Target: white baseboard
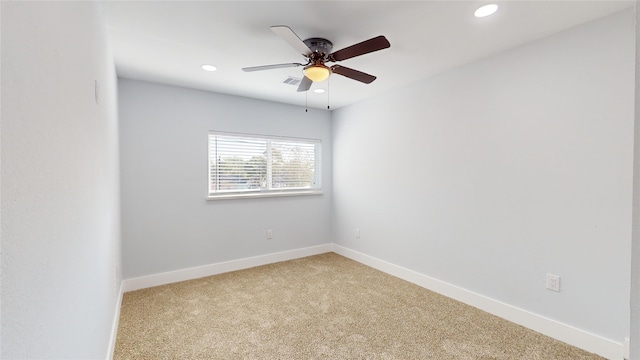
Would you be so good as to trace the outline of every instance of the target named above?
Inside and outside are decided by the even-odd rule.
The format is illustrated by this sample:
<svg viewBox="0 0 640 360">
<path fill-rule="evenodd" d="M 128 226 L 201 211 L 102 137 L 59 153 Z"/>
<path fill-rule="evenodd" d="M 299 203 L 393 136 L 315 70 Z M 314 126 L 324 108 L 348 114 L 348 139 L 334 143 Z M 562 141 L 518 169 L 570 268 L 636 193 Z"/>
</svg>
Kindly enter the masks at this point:
<svg viewBox="0 0 640 360">
<path fill-rule="evenodd" d="M 624 350 L 623 358 L 627 360 L 630 359 L 630 339 L 629 337 L 625 337 L 624 342 Z"/>
<path fill-rule="evenodd" d="M 477 308 L 563 342 L 613 360 L 622 360 L 624 355 L 624 344 L 616 342 L 571 326 L 490 298 L 422 274 L 335 244 L 332 247 L 333 252 L 430 290 Z"/>
<path fill-rule="evenodd" d="M 114 355 L 117 333 L 119 322 L 121 306 L 124 292 L 124 281 L 120 283 L 118 298 L 116 302 L 116 306 L 114 314 L 114 319 L 113 319 L 108 351 L 106 359 L 108 360 L 112 360 Z"/>
<path fill-rule="evenodd" d="M 194 279 L 258 266 L 305 257 L 330 252 L 332 251 L 332 244 L 324 244 L 316 246 L 263 255 L 207 265 L 139 277 L 123 280 L 123 286 L 125 292 L 137 290 L 177 282 Z"/>
</svg>

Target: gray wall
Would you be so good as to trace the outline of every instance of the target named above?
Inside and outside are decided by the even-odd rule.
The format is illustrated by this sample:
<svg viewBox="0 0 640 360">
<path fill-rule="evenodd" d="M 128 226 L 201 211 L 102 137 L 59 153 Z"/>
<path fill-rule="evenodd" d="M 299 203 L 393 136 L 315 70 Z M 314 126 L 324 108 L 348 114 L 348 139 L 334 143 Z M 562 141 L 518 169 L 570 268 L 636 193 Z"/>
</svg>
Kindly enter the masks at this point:
<svg viewBox="0 0 640 360">
<path fill-rule="evenodd" d="M 111 52 L 107 43 L 106 28 L 99 3 L 93 2 L 3 2 L 1 6 L 2 115 L 1 152 L 1 235 L 2 243 L 1 266 L 1 357 L 5 359 L 103 359 L 108 352 L 121 280 L 120 269 L 119 184 L 116 76 Z M 100 103 L 95 102 L 94 83 L 97 79 L 100 85 Z"/>
<path fill-rule="evenodd" d="M 634 117 L 634 21 L 631 11 L 625 11 L 440 75 L 368 101 L 333 112 L 334 170 L 334 242 L 346 247 L 621 343 L 629 333 L 631 211 Z M 545 289 L 545 273 L 561 275 L 562 292 L 557 293 Z M 362 237 L 356 239 L 353 229 L 360 228 Z"/>
<path fill-rule="evenodd" d="M 331 242 L 331 124 L 329 112 L 312 110 L 305 114 L 305 108 L 125 79 L 119 79 L 119 92 L 121 155 L 122 218 L 124 277 L 130 278 L 329 243 Z M 322 177 L 323 195 L 272 198 L 223 200 L 207 201 L 207 134 L 208 130 L 322 139 Z M 266 240 L 265 233 L 267 229 L 273 229 L 273 240 Z"/>
</svg>

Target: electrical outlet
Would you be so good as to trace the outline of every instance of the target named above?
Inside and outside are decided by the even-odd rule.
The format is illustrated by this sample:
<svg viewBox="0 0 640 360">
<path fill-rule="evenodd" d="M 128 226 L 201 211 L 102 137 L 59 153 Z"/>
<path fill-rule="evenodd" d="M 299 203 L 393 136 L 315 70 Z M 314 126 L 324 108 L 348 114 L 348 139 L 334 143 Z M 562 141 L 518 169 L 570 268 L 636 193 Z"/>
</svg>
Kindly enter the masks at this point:
<svg viewBox="0 0 640 360">
<path fill-rule="evenodd" d="M 560 276 L 551 274 L 546 274 L 546 288 L 553 291 L 559 292 L 560 290 Z"/>
<path fill-rule="evenodd" d="M 266 239 L 268 239 L 269 240 L 273 238 L 273 234 L 271 229 L 267 229 L 269 230 L 266 230 Z"/>
<path fill-rule="evenodd" d="M 356 238 L 360 238 L 360 230 L 361 229 L 357 228 L 355 230 L 355 236 Z"/>
</svg>

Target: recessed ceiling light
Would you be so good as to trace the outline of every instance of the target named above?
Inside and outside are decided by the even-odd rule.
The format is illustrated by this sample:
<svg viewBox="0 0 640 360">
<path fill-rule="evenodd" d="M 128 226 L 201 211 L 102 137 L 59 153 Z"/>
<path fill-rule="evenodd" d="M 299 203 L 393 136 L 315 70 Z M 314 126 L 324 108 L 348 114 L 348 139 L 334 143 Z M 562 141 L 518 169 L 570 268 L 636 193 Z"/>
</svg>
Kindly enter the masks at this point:
<svg viewBox="0 0 640 360">
<path fill-rule="evenodd" d="M 320 94 L 320 93 L 324 93 L 325 91 L 325 89 L 321 88 L 317 88 L 319 89 L 315 89 L 314 92 Z"/>
<path fill-rule="evenodd" d="M 498 7 L 498 5 L 494 4 L 487 4 L 477 9 L 474 13 L 476 17 L 485 17 L 491 15 L 497 11 Z"/>
<path fill-rule="evenodd" d="M 212 72 L 217 70 L 217 67 L 212 65 L 206 64 L 204 65 L 202 65 L 202 69 L 206 71 Z"/>
</svg>

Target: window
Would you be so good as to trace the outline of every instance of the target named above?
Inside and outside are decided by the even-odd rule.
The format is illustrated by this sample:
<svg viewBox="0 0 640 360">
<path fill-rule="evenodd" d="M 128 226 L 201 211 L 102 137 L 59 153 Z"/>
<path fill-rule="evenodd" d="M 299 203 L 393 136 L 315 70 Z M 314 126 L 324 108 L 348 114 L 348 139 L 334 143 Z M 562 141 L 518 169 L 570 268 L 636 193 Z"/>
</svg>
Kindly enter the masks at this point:
<svg viewBox="0 0 640 360">
<path fill-rule="evenodd" d="M 209 132 L 209 199 L 243 197 L 283 195 L 296 195 L 317 194 L 321 193 L 320 180 L 320 166 L 321 140 L 315 140 L 213 132 Z"/>
</svg>

